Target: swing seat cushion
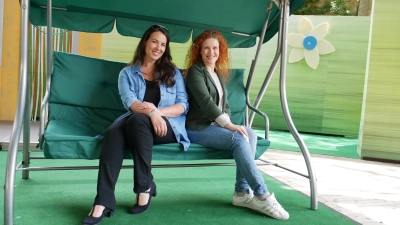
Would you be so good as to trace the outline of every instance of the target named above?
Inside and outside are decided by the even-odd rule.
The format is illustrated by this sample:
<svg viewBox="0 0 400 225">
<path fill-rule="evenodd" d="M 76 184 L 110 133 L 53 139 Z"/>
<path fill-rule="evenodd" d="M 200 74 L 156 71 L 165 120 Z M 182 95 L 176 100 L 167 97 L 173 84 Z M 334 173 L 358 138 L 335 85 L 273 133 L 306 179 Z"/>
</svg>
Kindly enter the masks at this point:
<svg viewBox="0 0 400 225">
<path fill-rule="evenodd" d="M 121 69 L 125 67 L 125 63 L 104 60 L 65 53 L 55 52 L 49 103 L 49 120 L 45 129 L 43 142 L 41 146 L 46 158 L 57 159 L 98 159 L 100 154 L 104 134 L 108 126 L 112 124 L 118 117 L 126 112 L 121 102 L 118 90 L 118 76 Z M 179 143 L 157 145 L 153 146 L 153 160 L 198 160 L 221 159 L 232 159 L 231 152 L 206 147 L 192 143 L 186 152 Z M 243 82 L 244 69 L 233 69 L 228 87 L 228 100 L 232 113 L 232 121 L 237 124 L 244 124 L 245 118 L 245 90 Z M 268 149 L 270 144 L 269 140 L 258 137 L 256 160 Z M 128 159 L 132 157 L 129 150 L 125 150 L 124 158 Z"/>
</svg>

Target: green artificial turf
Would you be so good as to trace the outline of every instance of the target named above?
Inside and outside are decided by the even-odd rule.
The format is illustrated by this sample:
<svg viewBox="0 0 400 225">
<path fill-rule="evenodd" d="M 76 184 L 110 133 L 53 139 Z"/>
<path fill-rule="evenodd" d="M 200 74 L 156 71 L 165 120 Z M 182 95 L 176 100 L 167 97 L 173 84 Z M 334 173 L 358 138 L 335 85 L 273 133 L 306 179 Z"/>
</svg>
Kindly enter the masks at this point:
<svg viewBox="0 0 400 225">
<path fill-rule="evenodd" d="M 353 224 L 355 223 L 321 204 L 317 210 L 311 210 L 309 198 L 272 178 L 264 175 L 264 177 L 270 191 L 275 193 L 276 198 L 290 214 L 290 219 L 286 221 L 277 220 L 246 208 L 235 207 L 231 203 L 235 180 L 235 167 L 230 166 L 226 167 L 164 168 L 153 169 L 158 195 L 152 199 L 150 209 L 145 213 L 138 215 L 132 215 L 128 213 L 133 204 L 135 196 L 132 191 L 132 169 L 122 169 L 116 188 L 117 205 L 114 218 L 104 218 L 102 224 L 142 224 L 192 224 L 197 225 L 210 224 L 291 224 L 295 225 L 304 224 Z M 30 179 L 22 180 L 20 170 L 16 176 L 14 224 L 38 224 L 42 225 L 65 224 L 80 224 L 82 220 L 90 211 L 96 192 L 97 170 L 60 170 L 58 171 L 30 171 Z M 98 160 L 78 160 L 36 159 L 31 161 L 31 166 L 52 166 L 97 165 Z M 6 168 L 7 151 L 0 151 L 0 168 Z M 4 220 L 3 206 L 0 211 L 0 221 Z M 5 173 L 0 173 L 0 179 L 4 180 Z M 1 194 L 0 199 L 3 203 L 4 194 Z"/>
<path fill-rule="evenodd" d="M 358 140 L 357 138 L 324 135 L 300 133 L 300 136 L 310 153 L 311 153 L 351 158 L 360 158 L 357 152 Z M 276 149 L 292 151 L 301 151 L 296 141 L 290 132 L 286 131 L 279 131 L 271 130 L 269 133 L 269 139 L 271 142 L 270 149 Z M 255 129 L 256 133 L 260 136 L 264 137 L 264 131 Z"/>
</svg>

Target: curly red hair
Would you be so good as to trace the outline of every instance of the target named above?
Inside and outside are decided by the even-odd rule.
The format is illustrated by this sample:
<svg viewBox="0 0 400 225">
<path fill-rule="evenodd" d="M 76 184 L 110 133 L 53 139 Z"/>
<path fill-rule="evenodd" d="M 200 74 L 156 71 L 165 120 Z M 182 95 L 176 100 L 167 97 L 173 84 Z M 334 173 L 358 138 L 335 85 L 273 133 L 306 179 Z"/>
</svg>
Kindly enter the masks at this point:
<svg viewBox="0 0 400 225">
<path fill-rule="evenodd" d="M 230 60 L 228 44 L 226 40 L 221 33 L 215 30 L 207 30 L 202 32 L 199 36 L 195 38 L 186 56 L 185 67 L 187 69 L 193 65 L 198 63 L 202 61 L 202 57 L 200 53 L 203 43 L 206 39 L 213 38 L 217 39 L 219 43 L 219 57 L 217 61 L 215 66 L 218 70 L 218 74 L 225 80 L 228 80 L 229 76 L 230 64 Z M 185 75 L 186 77 L 186 72 Z"/>
</svg>

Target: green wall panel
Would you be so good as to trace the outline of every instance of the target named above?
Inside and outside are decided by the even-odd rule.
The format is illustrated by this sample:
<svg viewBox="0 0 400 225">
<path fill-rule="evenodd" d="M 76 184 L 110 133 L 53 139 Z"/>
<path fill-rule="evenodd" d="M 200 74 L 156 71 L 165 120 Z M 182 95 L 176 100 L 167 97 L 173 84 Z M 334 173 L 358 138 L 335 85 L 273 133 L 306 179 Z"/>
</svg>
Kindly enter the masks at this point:
<svg viewBox="0 0 400 225">
<path fill-rule="evenodd" d="M 340 17 L 318 16 L 307 16 L 314 26 L 327 21 L 330 27 L 325 39 L 331 43 L 336 49 L 334 53 L 327 55 L 321 55 L 319 66 L 316 70 L 310 69 L 304 59 L 295 63 L 287 63 L 287 95 L 289 108 L 295 125 L 298 130 L 304 132 L 342 135 L 347 136 L 357 136 L 359 131 L 363 89 L 368 48 L 368 40 L 370 21 L 370 17 Z M 267 90 L 260 107 L 269 116 L 272 129 L 281 129 L 286 130 L 287 126 L 282 114 L 279 97 L 279 68 L 278 68 Z M 276 46 L 276 37 L 265 45 L 261 56 L 264 63 L 256 70 L 257 78 L 252 91 L 253 96 L 258 91 L 269 64 L 272 60 L 276 49 L 270 46 Z M 291 16 L 289 23 L 289 33 L 298 33 L 298 24 L 303 16 Z M 254 125 L 261 125 L 262 117 L 255 119 Z M 288 56 L 292 48 L 288 47 Z"/>
<path fill-rule="evenodd" d="M 370 17 L 340 17 L 318 16 L 307 16 L 314 26 L 327 21 L 330 26 L 329 32 L 325 38 L 337 49 L 334 53 L 327 55 L 321 55 L 319 67 L 315 70 L 309 68 L 304 59 L 295 63 L 287 64 L 287 93 L 289 108 L 296 128 L 302 132 L 333 134 L 347 136 L 357 136 L 359 131 L 363 89 L 366 66 Z M 279 66 L 274 74 L 262 101 L 259 107 L 262 111 L 266 112 L 270 121 L 271 129 L 282 130 L 288 130 L 282 112 L 279 95 Z M 108 34 L 103 34 L 102 58 L 126 62 L 132 59 L 138 39 L 129 37 L 122 37 L 114 31 Z M 260 88 L 267 73 L 276 51 L 277 35 L 267 43 L 263 45 L 255 72 L 250 98 L 252 102 Z M 237 68 L 245 68 L 248 72 L 257 47 L 246 49 L 231 49 L 232 67 Z M 190 42 L 182 44 L 171 43 L 171 49 L 174 63 L 179 67 L 183 65 Z M 289 33 L 298 33 L 298 25 L 302 16 L 291 16 L 289 22 Z M 264 123 L 262 118 L 256 114 L 253 126 L 262 127 Z M 288 52 L 292 49 L 288 47 Z"/>
<path fill-rule="evenodd" d="M 133 59 L 133 55 L 136 48 L 140 40 L 139 38 L 121 36 L 115 29 L 111 32 L 106 34 L 102 34 L 102 47 L 101 58 L 111 60 L 122 62 L 127 62 L 127 63 Z M 190 42 L 181 44 L 177 43 L 171 43 L 171 52 L 173 60 L 177 67 L 183 67 L 186 54 L 190 45 Z"/>
<path fill-rule="evenodd" d="M 382 0 L 374 2 L 370 51 L 370 56 L 364 101 L 364 108 L 361 125 L 359 140 L 359 152 L 364 159 L 366 157 L 393 160 L 400 160 L 400 96 L 399 86 L 400 82 L 400 62 L 400 44 L 399 40 L 400 30 L 400 18 L 397 10 L 400 6 L 400 2 L 396 0 Z"/>
</svg>

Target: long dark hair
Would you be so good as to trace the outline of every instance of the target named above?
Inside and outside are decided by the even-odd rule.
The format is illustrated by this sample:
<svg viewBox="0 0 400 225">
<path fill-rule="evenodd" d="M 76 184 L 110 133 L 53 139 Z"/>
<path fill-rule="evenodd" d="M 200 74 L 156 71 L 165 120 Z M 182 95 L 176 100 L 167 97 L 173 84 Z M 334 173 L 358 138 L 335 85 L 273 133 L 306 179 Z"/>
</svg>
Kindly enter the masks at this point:
<svg viewBox="0 0 400 225">
<path fill-rule="evenodd" d="M 175 71 L 175 66 L 172 62 L 172 58 L 169 45 L 170 41 L 169 33 L 167 29 L 163 26 L 159 25 L 152 25 L 143 35 L 135 51 L 133 59 L 128 65 L 132 65 L 136 63 L 142 64 L 144 60 L 146 54 L 145 50 L 146 44 L 152 33 L 159 31 L 165 35 L 167 39 L 165 50 L 161 57 L 155 62 L 155 70 L 153 82 L 158 86 L 162 83 L 166 83 L 166 86 L 171 87 L 175 85 L 175 81 L 174 77 L 176 72 Z"/>
</svg>

